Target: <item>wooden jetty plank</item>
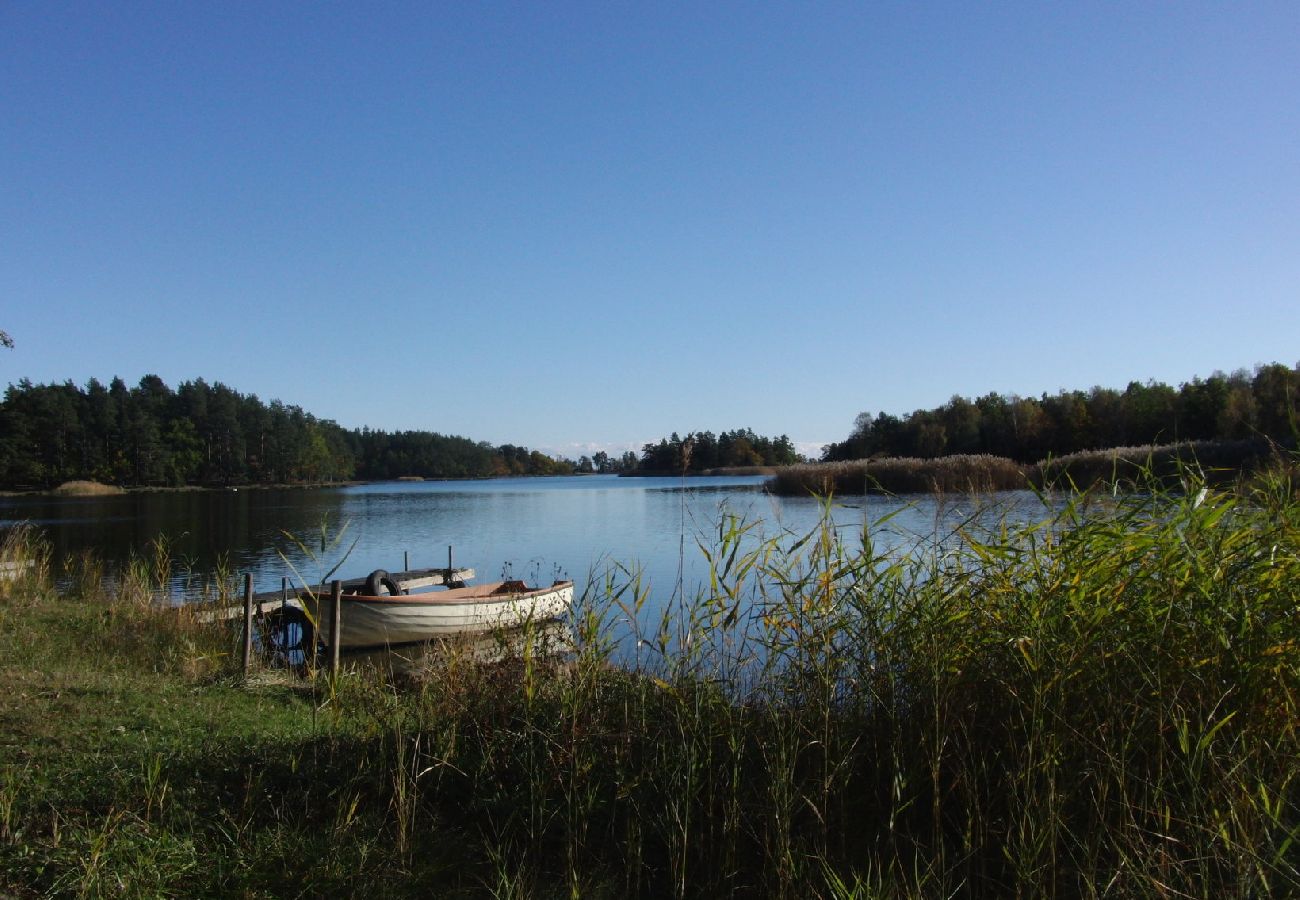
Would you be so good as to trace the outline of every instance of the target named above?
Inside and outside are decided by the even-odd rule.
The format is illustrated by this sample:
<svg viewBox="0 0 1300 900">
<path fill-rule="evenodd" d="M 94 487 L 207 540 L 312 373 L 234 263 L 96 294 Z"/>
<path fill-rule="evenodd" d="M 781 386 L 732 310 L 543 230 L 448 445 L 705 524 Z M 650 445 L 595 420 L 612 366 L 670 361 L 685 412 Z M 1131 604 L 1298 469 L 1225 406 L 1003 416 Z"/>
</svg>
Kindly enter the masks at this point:
<svg viewBox="0 0 1300 900">
<path fill-rule="evenodd" d="M 434 569 L 419 569 L 401 572 L 390 572 L 389 577 L 406 591 L 446 584 L 448 571 L 445 567 Z M 281 590 L 253 594 L 254 613 L 259 615 L 278 610 L 281 603 Z M 244 614 L 244 605 L 210 610 L 200 613 L 199 621 L 207 622 L 237 618 Z M 471 581 L 476 575 L 474 568 L 454 568 L 451 581 Z M 364 587 L 366 578 L 342 580 L 343 593 L 356 591 Z M 289 605 L 298 606 L 297 595 L 308 592 L 300 588 L 290 588 Z M 328 595 L 330 589 L 328 585 L 316 585 L 307 590 L 318 596 Z"/>
<path fill-rule="evenodd" d="M 420 569 L 401 572 L 390 572 L 389 576 L 404 592 L 420 588 L 437 586 L 445 584 L 447 580 L 447 568 L 437 568 L 435 569 Z M 363 588 L 366 581 L 365 577 L 341 580 L 343 593 L 354 592 Z M 464 581 L 473 579 L 476 574 L 473 568 L 457 568 L 452 570 L 452 581 Z M 273 600 L 278 601 L 281 595 L 279 590 L 254 595 L 255 602 Z M 309 588 L 310 592 L 318 595 L 329 594 L 330 585 L 317 585 Z M 303 593 L 304 589 L 291 589 L 291 593 Z"/>
<path fill-rule="evenodd" d="M 29 560 L 5 561 L 0 563 L 0 580 L 16 580 L 28 569 L 35 568 L 36 560 L 27 559 Z"/>
</svg>

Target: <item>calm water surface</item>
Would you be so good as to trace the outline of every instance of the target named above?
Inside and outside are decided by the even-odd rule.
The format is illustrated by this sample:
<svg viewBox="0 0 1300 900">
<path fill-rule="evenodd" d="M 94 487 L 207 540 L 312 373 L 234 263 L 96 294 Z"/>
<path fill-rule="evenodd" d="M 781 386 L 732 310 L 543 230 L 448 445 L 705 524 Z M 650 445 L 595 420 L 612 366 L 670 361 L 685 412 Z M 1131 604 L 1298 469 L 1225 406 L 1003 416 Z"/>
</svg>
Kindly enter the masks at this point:
<svg viewBox="0 0 1300 900">
<path fill-rule="evenodd" d="M 346 522 L 345 541 L 323 554 L 331 566 L 355 540 L 355 547 L 337 577 L 359 577 L 377 568 L 401 570 L 406 552 L 412 567 L 446 566 L 449 544 L 456 564 L 476 568 L 478 580 L 495 580 L 504 574 L 548 583 L 556 577 L 574 578 L 580 591 L 593 574 L 612 561 L 642 568 L 656 601 L 667 600 L 678 580 L 679 561 L 684 560 L 687 588 L 706 577 L 696 540 L 708 542 L 721 517 L 729 513 L 760 522 L 762 534 L 806 533 L 822 515 L 822 504 L 810 498 L 775 498 L 762 491 L 762 477 L 691 478 L 588 477 L 499 479 L 467 482 L 381 483 L 332 489 L 228 491 L 140 494 L 101 498 L 0 497 L 0 527 L 30 520 L 50 537 L 58 562 L 92 549 L 110 563 L 122 561 L 160 535 L 166 536 L 192 585 L 201 585 L 222 564 L 235 573 L 252 572 L 258 590 L 278 589 L 283 576 L 291 574 L 278 553 L 286 553 L 304 577 L 320 576 L 323 567 L 303 556 L 285 536 L 286 532 L 318 542 L 323 521 L 333 535 Z M 887 524 L 871 530 L 879 547 L 906 548 L 922 536 L 940 533 L 971 511 L 963 502 L 938 503 L 932 498 L 840 497 L 830 510 L 837 527 L 857 533 L 865 522 L 895 513 Z M 999 504 L 1041 518 L 1041 508 L 1031 494 L 1001 495 Z"/>
</svg>

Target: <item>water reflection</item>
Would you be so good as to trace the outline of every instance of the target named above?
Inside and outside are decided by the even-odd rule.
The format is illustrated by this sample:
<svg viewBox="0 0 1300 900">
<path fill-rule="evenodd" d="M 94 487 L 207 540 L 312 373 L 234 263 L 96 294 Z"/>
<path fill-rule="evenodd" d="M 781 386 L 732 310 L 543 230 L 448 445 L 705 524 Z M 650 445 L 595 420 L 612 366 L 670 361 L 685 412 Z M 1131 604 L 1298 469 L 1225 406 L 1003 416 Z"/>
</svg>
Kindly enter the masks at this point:
<svg viewBox="0 0 1300 900">
<path fill-rule="evenodd" d="M 257 490 L 253 491 L 204 491 L 132 494 L 90 498 L 21 497 L 0 498 L 0 527 L 25 520 L 38 526 L 50 540 L 56 561 L 75 559 L 84 551 L 95 551 L 111 568 L 122 563 L 134 553 L 143 553 L 152 540 L 165 536 L 179 564 L 205 576 L 225 564 L 234 571 L 261 570 L 283 542 L 283 530 L 307 533 L 327 517 L 339 522 L 347 499 L 341 490 Z"/>
<path fill-rule="evenodd" d="M 159 493 L 90 498 L 0 497 L 0 524 L 34 521 L 53 543 L 56 564 L 91 549 L 113 569 L 161 535 L 171 543 L 177 592 L 206 583 L 217 573 L 252 572 L 257 591 L 279 590 L 282 577 L 294 577 L 282 554 L 302 577 L 314 583 L 347 554 L 337 577 L 360 577 L 374 569 L 445 566 L 452 546 L 455 564 L 475 567 L 479 581 L 511 577 L 546 585 L 559 578 L 573 578 L 579 593 L 613 561 L 638 570 L 656 603 L 706 580 L 708 572 L 696 542 L 711 544 L 721 518 L 731 514 L 760 524 L 752 538 L 805 534 L 826 514 L 848 542 L 856 541 L 867 524 L 876 551 L 905 550 L 920 540 L 940 537 L 973 515 L 1042 518 L 1042 503 L 1028 492 L 978 499 L 841 497 L 828 506 L 815 498 L 775 498 L 762 491 L 763 478 L 629 478 L 592 476 L 567 478 L 503 479 L 468 482 L 383 483 L 343 488 Z M 301 537 L 306 553 L 286 537 L 287 533 Z M 322 522 L 327 546 L 321 550 Z"/>
</svg>

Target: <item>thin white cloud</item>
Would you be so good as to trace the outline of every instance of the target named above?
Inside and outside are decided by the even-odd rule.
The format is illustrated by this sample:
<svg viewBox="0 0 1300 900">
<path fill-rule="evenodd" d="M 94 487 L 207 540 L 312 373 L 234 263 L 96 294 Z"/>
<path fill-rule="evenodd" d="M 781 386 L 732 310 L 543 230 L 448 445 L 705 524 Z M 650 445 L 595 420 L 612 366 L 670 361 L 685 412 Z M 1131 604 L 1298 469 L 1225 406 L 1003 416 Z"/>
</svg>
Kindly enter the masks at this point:
<svg viewBox="0 0 1300 900">
<path fill-rule="evenodd" d="M 614 441 L 578 441 L 559 445 L 549 445 L 536 448 L 542 452 L 552 456 L 562 458 L 577 459 L 582 456 L 592 456 L 597 452 L 603 451 L 612 457 L 620 457 L 629 450 L 635 452 L 639 455 L 642 448 L 646 442 Z"/>
</svg>

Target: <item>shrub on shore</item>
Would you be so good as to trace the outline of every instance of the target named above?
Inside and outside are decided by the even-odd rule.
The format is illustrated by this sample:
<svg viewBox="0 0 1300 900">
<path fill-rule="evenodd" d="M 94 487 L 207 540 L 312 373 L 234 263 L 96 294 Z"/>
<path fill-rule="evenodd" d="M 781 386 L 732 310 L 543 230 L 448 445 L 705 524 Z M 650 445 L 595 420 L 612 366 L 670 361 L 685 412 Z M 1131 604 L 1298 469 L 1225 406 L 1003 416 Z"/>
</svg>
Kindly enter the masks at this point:
<svg viewBox="0 0 1300 900">
<path fill-rule="evenodd" d="M 86 480 L 75 480 L 65 482 L 53 489 L 50 493 L 57 496 L 104 496 L 121 494 L 125 493 L 124 489 L 116 486 L 103 484 L 99 482 Z"/>
</svg>

